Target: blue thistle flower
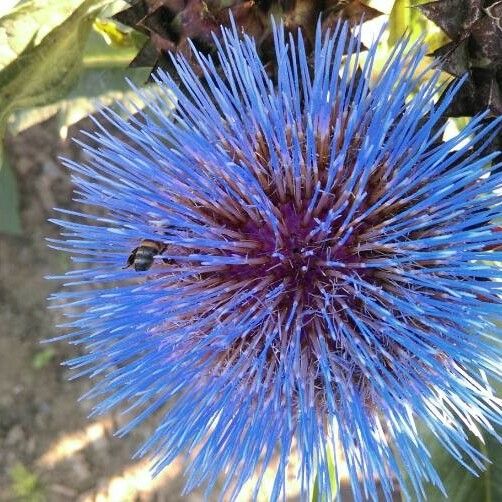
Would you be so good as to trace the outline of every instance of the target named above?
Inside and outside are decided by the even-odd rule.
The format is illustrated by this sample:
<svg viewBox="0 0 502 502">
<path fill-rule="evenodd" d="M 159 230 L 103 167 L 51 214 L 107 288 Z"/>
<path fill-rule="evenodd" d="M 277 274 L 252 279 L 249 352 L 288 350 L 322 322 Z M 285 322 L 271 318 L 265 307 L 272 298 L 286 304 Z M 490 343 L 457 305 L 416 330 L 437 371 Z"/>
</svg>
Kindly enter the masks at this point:
<svg viewBox="0 0 502 502">
<path fill-rule="evenodd" d="M 71 220 L 54 220 L 65 229 L 64 239 L 53 244 L 80 256 L 74 260 L 89 267 L 69 272 L 71 291 L 55 294 L 56 301 L 81 309 L 68 324 L 72 332 L 64 337 L 85 346 L 86 354 L 67 363 L 79 374 L 101 378 L 88 396 L 101 399 L 94 412 L 103 413 L 118 407 L 136 413 L 122 435 L 159 409 L 158 427 L 138 453 L 155 457 L 154 472 L 162 471 L 179 453 L 196 450 L 187 472 L 187 491 L 205 483 L 209 493 L 221 478 L 219 492 L 234 498 L 253 472 L 260 480 L 273 458 L 278 458 L 272 500 L 285 494 L 285 467 L 294 448 L 300 456 L 303 497 L 308 495 L 315 474 L 321 493 L 330 494 L 327 445 L 343 451 L 355 499 L 375 499 L 377 481 L 389 501 L 396 482 L 405 497 L 422 496 L 425 481 L 442 486 L 415 425 L 421 421 L 457 460 L 473 471 L 483 468 L 485 458 L 468 443 L 468 431 L 479 434 L 501 423 L 501 405 L 487 382 L 502 377 L 497 322 L 502 321 L 500 271 L 492 261 L 501 259 L 502 234 L 494 221 L 500 215 L 502 174 L 493 154 L 483 156 L 483 150 L 500 128 L 501 118 L 486 125 L 485 115 L 477 116 L 456 136 L 442 143 L 441 116 L 462 83 L 448 90 L 439 104 L 433 102 L 439 87 L 439 70 L 425 82 L 419 68 L 425 48 L 401 40 L 378 76 L 372 79 L 378 39 L 361 60 L 361 40 L 342 23 L 332 33 L 316 35 L 313 59 L 309 61 L 303 39 L 275 29 L 276 75 L 272 80 L 258 57 L 252 39 L 224 29 L 217 53 L 218 63 L 194 50 L 197 70 L 182 57 L 172 56 L 178 77 L 158 73 L 158 92 L 143 111 L 126 121 L 108 109 L 85 148 L 87 163 L 66 162 L 73 172 L 77 201 L 87 206 L 86 212 L 63 211 Z M 168 114 L 165 105 L 174 95 L 177 107 Z"/>
</svg>

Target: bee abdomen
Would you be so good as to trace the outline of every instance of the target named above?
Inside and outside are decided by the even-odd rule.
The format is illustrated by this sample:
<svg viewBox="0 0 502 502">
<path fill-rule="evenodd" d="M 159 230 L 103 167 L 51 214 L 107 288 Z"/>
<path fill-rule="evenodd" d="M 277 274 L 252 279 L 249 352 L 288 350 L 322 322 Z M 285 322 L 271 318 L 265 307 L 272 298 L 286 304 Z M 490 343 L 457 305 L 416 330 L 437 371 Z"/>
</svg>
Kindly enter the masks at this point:
<svg viewBox="0 0 502 502">
<path fill-rule="evenodd" d="M 154 256 L 157 253 L 151 248 L 143 247 L 139 247 L 135 254 L 134 261 L 134 269 L 137 271 L 145 271 L 149 269 L 153 264 Z"/>
<path fill-rule="evenodd" d="M 140 246 L 134 249 L 129 256 L 125 268 L 132 266 L 135 271 L 148 271 L 153 264 L 154 257 L 164 252 L 167 246 L 161 242 L 145 239 L 141 242 Z"/>
</svg>

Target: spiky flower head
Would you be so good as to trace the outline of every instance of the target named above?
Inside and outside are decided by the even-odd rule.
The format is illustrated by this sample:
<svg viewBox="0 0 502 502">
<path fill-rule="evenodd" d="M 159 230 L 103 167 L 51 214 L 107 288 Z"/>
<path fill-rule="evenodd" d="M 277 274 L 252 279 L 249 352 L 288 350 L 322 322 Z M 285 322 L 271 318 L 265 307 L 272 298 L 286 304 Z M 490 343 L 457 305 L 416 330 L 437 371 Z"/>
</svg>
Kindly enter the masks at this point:
<svg viewBox="0 0 502 502">
<path fill-rule="evenodd" d="M 74 253 L 89 267 L 70 272 L 72 291 L 59 293 L 55 298 L 84 310 L 69 322 L 73 332 L 65 336 L 85 346 L 88 353 L 68 363 L 82 374 L 101 378 L 89 396 L 102 398 L 97 414 L 119 407 L 138 412 L 122 432 L 126 432 L 159 409 L 158 427 L 139 452 L 154 456 L 156 473 L 184 451 L 193 451 L 186 488 L 206 483 L 210 491 L 221 474 L 220 491 L 234 497 L 253 472 L 260 480 L 267 465 L 276 465 L 274 500 L 286 489 L 285 470 L 294 449 L 301 458 L 300 480 L 306 497 L 316 472 L 321 493 L 329 493 L 327 444 L 343 452 L 356 499 L 375 498 L 377 479 L 389 501 L 396 481 L 404 495 L 421 494 L 424 481 L 440 484 L 415 424 L 421 421 L 455 457 L 474 469 L 483 467 L 483 456 L 469 445 L 466 429 L 478 434 L 501 422 L 500 405 L 487 381 L 502 376 L 497 323 L 501 321 L 500 272 L 491 261 L 501 259 L 502 234 L 494 221 L 500 213 L 502 175 L 483 148 L 500 126 L 500 119 L 487 126 L 480 115 L 456 136 L 442 143 L 438 121 L 459 86 L 434 105 L 439 73 L 425 80 L 418 70 L 425 50 L 399 42 L 383 70 L 373 76 L 377 40 L 360 62 L 360 39 L 341 24 L 330 34 L 317 33 L 312 67 L 305 53 L 302 35 L 285 37 L 283 29 L 275 29 L 276 82 L 267 75 L 252 39 L 224 29 L 218 47 L 219 71 L 212 60 L 195 51 L 200 70 L 196 73 L 182 55 L 172 58 L 178 75 L 158 74 L 158 94 L 139 115 L 126 121 L 108 110 L 103 112 L 104 122 L 85 147 L 88 163 L 67 162 L 73 173 L 78 201 L 96 210 L 70 214 L 70 220 L 59 220 L 67 239 L 55 245 Z M 167 114 L 165 103 L 175 95 L 176 108 Z M 399 467 L 403 465 L 410 483 L 405 482 Z"/>
</svg>

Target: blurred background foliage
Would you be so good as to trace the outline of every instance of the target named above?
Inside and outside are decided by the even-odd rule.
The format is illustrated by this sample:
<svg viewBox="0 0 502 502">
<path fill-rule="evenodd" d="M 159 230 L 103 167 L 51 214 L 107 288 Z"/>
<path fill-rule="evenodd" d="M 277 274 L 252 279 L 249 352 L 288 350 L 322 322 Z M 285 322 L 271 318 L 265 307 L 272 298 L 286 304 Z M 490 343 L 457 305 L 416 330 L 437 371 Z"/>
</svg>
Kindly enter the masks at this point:
<svg viewBox="0 0 502 502">
<path fill-rule="evenodd" d="M 0 7 L 0 234 L 22 235 L 17 183 L 7 157 L 1 148 L 6 134 L 14 135 L 51 117 L 56 117 L 61 138 L 66 137 L 69 127 L 100 107 L 118 102 L 128 104 L 134 94 L 126 79 L 138 86 L 146 86 L 153 66 L 146 64 L 142 68 L 138 55 L 152 50 L 152 40 L 154 48 L 165 47 L 163 36 L 152 20 L 158 21 L 158 12 L 145 10 L 148 2 L 126 2 L 119 0 L 2 0 Z M 451 44 L 454 34 L 462 42 L 476 34 L 475 30 L 461 32 L 449 29 L 452 11 L 436 9 L 440 3 L 454 10 L 458 2 L 448 0 L 418 8 L 424 1 L 410 0 L 376 0 L 366 1 L 344 0 L 335 3 L 343 13 L 368 12 L 361 36 L 368 43 L 384 23 L 388 23 L 379 56 L 382 64 L 397 40 L 406 32 L 413 39 L 423 37 L 430 53 L 452 62 L 451 54 L 464 64 L 463 71 L 469 70 L 469 56 L 464 50 L 459 57 L 455 52 L 461 43 L 455 43 L 447 52 L 443 48 Z M 493 438 L 473 438 L 473 443 L 492 460 L 485 473 L 474 477 L 441 449 L 433 437 L 426 438 L 451 500 L 458 502 L 495 501 L 502 500 L 502 450 Z M 11 473 L 13 489 L 22 499 L 39 500 L 41 491 L 37 478 L 19 464 Z M 38 352 L 33 361 L 34 367 L 41 368 L 55 356 L 51 349 Z M 486 16 L 500 23 L 495 10 L 484 9 L 474 20 L 486 23 Z M 444 500 L 443 494 L 431 490 L 426 496 L 427 501 Z M 451 127 L 461 127 L 465 120 L 462 107 Z M 446 64 L 445 81 L 455 74 Z M 150 24 L 141 22 L 145 13 L 149 15 Z M 485 63 L 484 70 L 499 67 Z M 493 105 L 481 101 L 480 106 L 484 107 Z M 471 6 L 477 3 L 470 0 L 464 4 Z M 486 43 L 494 45 L 493 37 Z M 501 41 L 495 40 L 496 48 Z M 134 60 L 136 67 L 129 66 Z"/>
<path fill-rule="evenodd" d="M 0 142 L 6 134 L 16 134 L 55 115 L 57 119 L 61 136 L 66 136 L 68 127 L 94 111 L 98 106 L 109 105 L 133 95 L 125 78 L 139 85 L 145 83 L 150 69 L 128 67 L 144 41 L 144 35 L 110 20 L 112 14 L 124 7 L 124 2 L 91 0 L 80 1 L 70 0 L 25 0 L 11 3 L 10 9 L 3 3 L 0 20 Z M 19 204 L 16 183 L 4 153 L 0 149 L 0 232 L 18 234 L 22 232 L 18 210 Z"/>
</svg>

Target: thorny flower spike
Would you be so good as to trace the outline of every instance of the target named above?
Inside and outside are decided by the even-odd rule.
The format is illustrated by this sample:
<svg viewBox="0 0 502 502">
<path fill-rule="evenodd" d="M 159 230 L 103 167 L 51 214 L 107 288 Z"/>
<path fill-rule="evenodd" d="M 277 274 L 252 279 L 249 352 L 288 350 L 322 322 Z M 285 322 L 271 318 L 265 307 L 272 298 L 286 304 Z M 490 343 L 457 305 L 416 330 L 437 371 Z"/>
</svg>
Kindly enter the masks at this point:
<svg viewBox="0 0 502 502">
<path fill-rule="evenodd" d="M 101 378 L 88 396 L 101 399 L 96 414 L 119 407 L 137 413 L 122 434 L 159 409 L 158 427 L 138 453 L 154 456 L 157 473 L 183 452 L 192 451 L 186 490 L 202 485 L 234 498 L 253 472 L 259 481 L 267 466 L 276 465 L 273 501 L 286 491 L 285 471 L 292 451 L 299 452 L 302 501 L 309 495 L 316 472 L 321 493 L 330 494 L 326 445 L 344 454 L 355 499 L 375 499 L 377 479 L 388 501 L 397 482 L 405 497 L 421 496 L 425 480 L 441 485 L 414 425 L 417 420 L 426 425 L 450 453 L 471 469 L 483 469 L 484 457 L 468 444 L 467 432 L 489 431 L 501 421 L 501 406 L 487 382 L 492 376 L 500 379 L 501 357 L 495 338 L 501 334 L 495 323 L 502 320 L 500 271 L 491 260 L 502 260 L 502 236 L 493 220 L 500 214 L 502 174 L 496 171 L 495 154 L 483 156 L 484 147 L 499 129 L 501 119 L 486 125 L 478 115 L 457 136 L 442 143 L 440 118 L 461 83 L 452 88 L 437 106 L 433 103 L 440 73 L 425 81 L 417 76 L 424 52 L 420 44 L 398 43 L 383 70 L 370 82 L 377 49 L 373 43 L 358 71 L 344 59 L 360 60 L 361 39 L 341 23 L 332 34 L 317 34 L 313 59 L 309 63 L 301 36 L 286 36 L 282 28 L 275 29 L 277 72 L 273 82 L 257 56 L 253 40 L 226 29 L 218 46 L 218 64 L 198 53 L 196 71 L 180 56 L 173 57 L 178 76 L 157 75 L 158 92 L 144 111 L 127 122 L 109 110 L 103 112 L 104 122 L 90 137 L 85 165 L 66 160 L 73 173 L 77 200 L 96 212 L 61 211 L 75 221 L 56 220 L 65 230 L 65 240 L 53 244 L 80 256 L 90 267 L 69 272 L 71 291 L 57 294 L 56 300 L 83 310 L 68 322 L 73 331 L 65 337 L 86 347 L 86 354 L 68 362 L 80 374 Z M 175 111 L 165 112 L 172 95 L 177 99 Z M 106 129 L 118 128 L 120 139 Z M 398 468 L 404 465 L 408 482 Z"/>
</svg>

